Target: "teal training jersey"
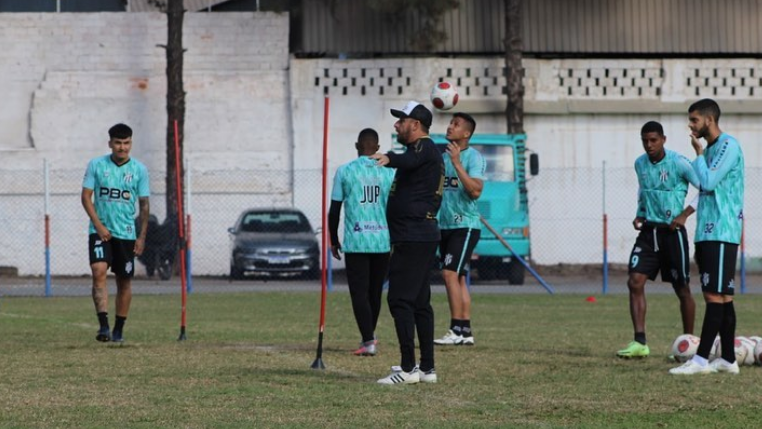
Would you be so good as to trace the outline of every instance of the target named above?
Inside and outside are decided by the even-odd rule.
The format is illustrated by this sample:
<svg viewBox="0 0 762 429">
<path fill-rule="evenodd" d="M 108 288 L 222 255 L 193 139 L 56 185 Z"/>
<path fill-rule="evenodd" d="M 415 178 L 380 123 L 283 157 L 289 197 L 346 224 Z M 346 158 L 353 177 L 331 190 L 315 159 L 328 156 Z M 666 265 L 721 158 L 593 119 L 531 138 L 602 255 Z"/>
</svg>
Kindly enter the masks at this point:
<svg viewBox="0 0 762 429">
<path fill-rule="evenodd" d="M 641 155 L 635 162 L 635 169 L 638 179 L 639 186 L 638 203 L 636 217 L 643 218 L 652 223 L 668 224 L 683 211 L 689 182 L 698 189 L 699 185 L 699 180 L 689 160 L 676 152 L 669 150 L 665 150 L 665 155 L 663 159 L 655 163 L 651 162 L 647 154 Z"/>
<path fill-rule="evenodd" d="M 444 193 L 440 210 L 438 214 L 440 229 L 455 229 L 464 228 L 481 229 L 480 215 L 476 200 L 470 198 L 461 184 L 456 170 L 448 153 L 444 153 L 445 176 Z M 469 177 L 476 179 L 485 180 L 486 163 L 482 155 L 476 150 L 470 147 L 460 152 L 460 160 Z"/>
<path fill-rule="evenodd" d="M 742 231 L 744 187 L 744 159 L 740 145 L 736 139 L 726 133 L 722 133 L 715 142 L 706 148 L 703 155 L 698 157 L 692 162 L 693 167 L 699 178 L 701 188 L 697 211 L 697 223 L 695 237 L 695 242 L 708 241 L 717 241 L 740 244 Z"/>
<path fill-rule="evenodd" d="M 149 179 L 148 170 L 142 163 L 132 158 L 127 162 L 120 166 L 113 162 L 110 154 L 90 160 L 83 181 L 83 188 L 92 189 L 95 209 L 100 220 L 115 238 L 127 240 L 136 240 L 135 226 L 136 204 L 138 198 L 150 196 Z M 89 228 L 89 234 L 97 233 L 91 221 Z"/>
<path fill-rule="evenodd" d="M 386 208 L 390 190 L 395 174 L 394 170 L 376 165 L 376 161 L 366 156 L 362 156 L 339 167 L 335 175 L 331 200 L 344 203 L 344 235 L 342 249 L 345 253 L 384 253 L 390 251 L 390 238 L 386 215 Z"/>
</svg>

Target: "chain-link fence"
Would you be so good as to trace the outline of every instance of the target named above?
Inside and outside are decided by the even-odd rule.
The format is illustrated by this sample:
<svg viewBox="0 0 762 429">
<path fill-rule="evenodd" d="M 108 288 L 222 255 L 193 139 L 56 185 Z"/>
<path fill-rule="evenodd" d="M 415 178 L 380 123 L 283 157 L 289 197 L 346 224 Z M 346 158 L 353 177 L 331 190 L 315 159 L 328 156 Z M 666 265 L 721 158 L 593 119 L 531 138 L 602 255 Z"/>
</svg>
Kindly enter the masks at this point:
<svg viewBox="0 0 762 429">
<path fill-rule="evenodd" d="M 528 182 L 531 225 L 532 263 L 540 267 L 556 266 L 601 265 L 603 258 L 603 213 L 608 217 L 608 259 L 611 264 L 626 264 L 636 233 L 631 224 L 636 212 L 637 181 L 632 168 L 607 169 L 603 168 L 544 169 Z M 88 275 L 87 234 L 88 220 L 80 201 L 82 171 L 51 170 L 46 184 L 44 170 L 0 171 L 0 219 L 4 226 L 1 231 L 0 267 L 23 276 L 38 276 L 46 274 L 46 212 L 49 218 L 49 241 L 50 271 L 53 276 L 69 276 Z M 231 274 L 233 234 L 228 231 L 247 209 L 279 208 L 296 208 L 303 212 L 312 229 L 316 230 L 322 225 L 322 176 L 319 170 L 295 171 L 236 171 L 190 171 L 190 195 L 185 208 L 191 212 L 192 273 L 197 276 L 226 276 Z M 759 168 L 746 170 L 745 241 L 747 268 L 755 270 L 762 255 L 762 235 L 757 208 L 762 206 L 762 197 L 754 191 L 760 183 Z M 151 178 L 151 212 L 160 224 L 166 222 L 166 192 L 163 173 L 154 173 Z M 266 261 L 272 265 L 287 263 L 283 255 L 271 254 Z M 694 215 L 688 222 L 688 236 L 692 239 L 696 221 Z M 148 275 L 144 264 L 138 264 L 136 276 Z M 697 192 L 692 188 L 687 195 L 690 200 Z M 326 197 L 330 198 L 330 180 Z M 277 229 L 284 225 L 270 224 Z"/>
<path fill-rule="evenodd" d="M 532 240 L 532 261 L 539 265 L 576 264 L 602 264 L 604 248 L 604 213 L 607 219 L 608 262 L 612 264 L 626 265 L 637 234 L 632 225 L 636 213 L 638 184 L 634 168 L 602 168 L 545 169 L 528 182 Z M 745 254 L 749 269 L 755 269 L 762 254 L 762 232 L 759 227 L 758 207 L 762 207 L 762 196 L 753 191 L 761 184 L 759 169 L 747 168 L 745 178 L 744 230 L 745 236 Z M 685 224 L 692 245 L 697 218 L 693 214 Z M 687 193 L 686 205 L 699 193 L 692 186 Z"/>
</svg>

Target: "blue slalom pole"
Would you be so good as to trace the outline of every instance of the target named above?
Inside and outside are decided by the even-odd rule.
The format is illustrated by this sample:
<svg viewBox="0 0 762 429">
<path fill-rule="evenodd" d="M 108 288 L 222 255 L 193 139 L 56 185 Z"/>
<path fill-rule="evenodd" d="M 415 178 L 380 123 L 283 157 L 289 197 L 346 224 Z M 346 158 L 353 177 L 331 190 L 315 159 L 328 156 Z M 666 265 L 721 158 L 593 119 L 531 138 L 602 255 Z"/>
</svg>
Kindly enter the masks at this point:
<svg viewBox="0 0 762 429">
<path fill-rule="evenodd" d="M 608 222 L 606 210 L 606 161 L 603 161 L 602 176 L 602 191 L 603 225 L 603 266 L 602 271 L 603 277 L 602 294 L 607 294 L 608 290 L 609 277 L 608 250 L 608 241 L 607 236 L 608 226 Z"/>
<path fill-rule="evenodd" d="M 45 214 L 44 219 L 45 247 L 45 296 L 48 297 L 52 295 L 51 273 L 50 260 L 50 227 L 49 204 L 49 168 L 46 158 L 44 161 L 44 190 L 45 194 L 44 201 L 44 210 Z"/>
<path fill-rule="evenodd" d="M 540 283 L 546 290 L 550 294 L 554 294 L 554 289 L 544 281 L 540 275 L 524 260 L 524 258 L 517 254 L 514 250 L 494 229 L 483 217 L 479 217 L 481 221 L 487 228 L 501 243 L 505 247 L 512 253 L 513 257 L 519 261 Z"/>
</svg>

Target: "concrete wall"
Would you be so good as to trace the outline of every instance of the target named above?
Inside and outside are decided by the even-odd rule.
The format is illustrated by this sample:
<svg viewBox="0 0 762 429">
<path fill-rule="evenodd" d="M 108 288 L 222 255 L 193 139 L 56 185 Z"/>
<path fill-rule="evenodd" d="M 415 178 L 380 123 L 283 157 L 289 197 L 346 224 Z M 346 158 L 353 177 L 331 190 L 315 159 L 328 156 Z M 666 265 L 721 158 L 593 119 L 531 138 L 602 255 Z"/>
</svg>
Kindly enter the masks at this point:
<svg viewBox="0 0 762 429">
<path fill-rule="evenodd" d="M 330 101 L 328 142 L 329 187 L 336 167 L 356 157 L 353 145 L 361 128 L 372 127 L 381 132 L 383 150 L 391 149 L 394 118 L 388 112 L 412 99 L 426 101 L 432 84 L 443 78 L 457 84 L 462 100 L 456 108 L 475 114 L 479 133 L 505 133 L 502 58 L 412 58 L 368 60 L 307 59 L 288 58 L 288 16 L 269 13 L 185 14 L 186 153 L 191 163 L 194 223 L 194 271 L 199 274 L 222 274 L 228 272 L 227 229 L 245 207 L 267 205 L 294 205 L 304 210 L 315 227 L 320 225 L 322 148 L 325 95 Z M 106 129 L 116 122 L 126 122 L 135 128 L 134 156 L 150 166 L 154 193 L 151 209 L 163 219 L 165 156 L 165 55 L 157 45 L 166 43 L 166 16 L 152 13 L 43 14 L 0 14 L 0 39 L 6 43 L 0 58 L 0 218 L 20 228 L 3 228 L 0 265 L 16 265 L 23 274 L 42 274 L 42 227 L 44 215 L 42 160 L 47 158 L 51 172 L 54 273 L 86 274 L 86 218 L 79 204 L 80 179 L 88 159 L 108 152 Z M 638 130 L 645 121 L 655 119 L 665 124 L 669 147 L 690 156 L 685 109 L 692 101 L 704 97 L 715 97 L 724 109 L 721 126 L 742 141 L 746 157 L 748 189 L 753 190 L 762 164 L 762 154 L 756 141 L 761 129 L 762 60 L 747 59 L 663 60 L 526 60 L 525 126 L 530 147 L 541 156 L 541 174 L 529 182 L 534 258 L 541 263 L 600 262 L 601 220 L 604 196 L 610 223 L 611 261 L 626 261 L 634 236 L 628 225 L 634 213 L 636 185 L 631 163 L 642 153 Z M 762 207 L 752 191 L 747 193 L 748 251 L 762 255 L 762 234 L 754 231 L 754 207 Z M 444 133 L 451 112 L 436 112 L 432 133 Z"/>
<path fill-rule="evenodd" d="M 0 14 L 0 39 L 8 42 L 0 55 L 0 93 L 4 94 L 4 101 L 0 106 L 0 148 L 5 168 L 28 168 L 44 157 L 50 158 L 53 168 L 78 167 L 90 157 L 107 152 L 107 129 L 116 122 L 126 122 L 135 129 L 135 156 L 145 161 L 151 169 L 164 169 L 166 110 L 165 50 L 157 46 L 167 43 L 166 15 L 157 13 L 131 13 L 43 14 Z M 281 169 L 290 167 L 289 145 L 261 145 L 261 141 L 289 141 L 290 135 L 287 126 L 270 127 L 270 124 L 288 124 L 288 16 L 269 13 L 199 14 L 187 13 L 184 25 L 186 113 L 186 146 L 190 151 L 206 154 L 194 164 L 200 169 L 273 168 Z"/>
</svg>

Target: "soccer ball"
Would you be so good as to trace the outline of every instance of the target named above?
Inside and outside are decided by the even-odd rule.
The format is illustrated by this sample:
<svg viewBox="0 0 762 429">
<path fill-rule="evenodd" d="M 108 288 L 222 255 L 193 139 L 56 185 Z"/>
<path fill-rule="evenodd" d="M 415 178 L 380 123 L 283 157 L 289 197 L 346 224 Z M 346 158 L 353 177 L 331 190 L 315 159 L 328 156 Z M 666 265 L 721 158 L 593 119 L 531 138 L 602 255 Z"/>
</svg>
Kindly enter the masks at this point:
<svg viewBox="0 0 762 429">
<path fill-rule="evenodd" d="M 758 365 L 762 365 L 762 341 L 756 343 L 753 353 L 754 355 L 755 363 Z"/>
<path fill-rule="evenodd" d="M 739 365 L 752 365 L 755 363 L 754 350 L 756 343 L 747 337 L 743 336 L 739 336 L 735 338 L 737 342 L 740 341 L 743 348 L 745 348 L 744 359 L 743 361 L 739 361 Z M 738 357 L 738 350 L 736 354 Z"/>
<path fill-rule="evenodd" d="M 671 352 L 675 360 L 679 362 L 685 362 L 691 359 L 697 351 L 700 342 L 700 338 L 694 335 L 688 334 L 682 334 L 676 338 L 672 345 Z"/>
<path fill-rule="evenodd" d="M 735 358 L 739 365 L 743 365 L 747 358 L 747 355 L 750 351 L 748 347 L 740 337 L 736 337 L 734 340 L 734 346 Z M 710 360 L 718 359 L 722 357 L 722 353 L 721 342 L 719 335 L 715 341 L 713 348 L 713 353 L 710 353 Z"/>
<path fill-rule="evenodd" d="M 448 110 L 454 107 L 458 103 L 459 97 L 457 90 L 450 82 L 441 82 L 434 86 L 431 92 L 430 99 L 434 107 L 439 110 Z"/>
</svg>

